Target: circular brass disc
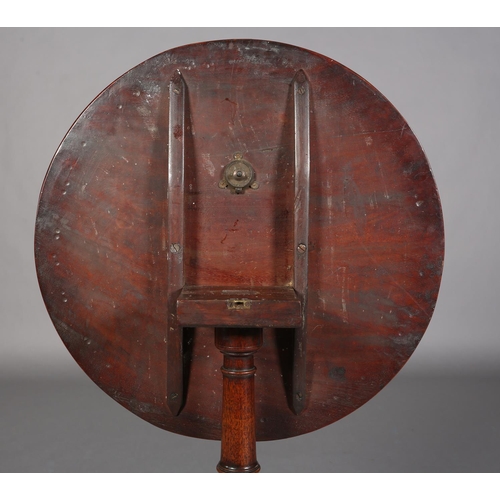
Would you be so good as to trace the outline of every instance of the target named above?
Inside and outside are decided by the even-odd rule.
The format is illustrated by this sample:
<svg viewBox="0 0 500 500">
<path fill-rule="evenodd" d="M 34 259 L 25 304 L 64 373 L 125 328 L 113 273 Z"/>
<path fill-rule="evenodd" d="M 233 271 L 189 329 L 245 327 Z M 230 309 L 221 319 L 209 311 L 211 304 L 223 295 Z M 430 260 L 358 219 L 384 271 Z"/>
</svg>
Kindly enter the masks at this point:
<svg viewBox="0 0 500 500">
<path fill-rule="evenodd" d="M 169 82 L 178 70 L 186 83 L 185 222 L 184 272 L 187 284 L 204 286 L 261 287 L 290 285 L 293 279 L 294 157 L 294 123 L 292 81 L 299 70 L 308 77 L 310 100 L 310 206 L 307 344 L 307 407 L 298 417 L 290 409 L 293 331 L 266 328 L 263 348 L 255 355 L 257 440 L 278 439 L 310 432 L 342 418 L 372 398 L 401 369 L 418 344 L 432 316 L 440 284 L 444 247 L 442 214 L 437 190 L 425 155 L 405 120 L 380 92 L 355 73 L 331 59 L 300 48 L 272 42 L 249 40 L 227 40 L 184 46 L 159 54 L 127 72 L 101 93 L 76 120 L 55 154 L 42 189 L 36 223 L 36 263 L 40 287 L 50 316 L 67 349 L 90 378 L 120 404 L 152 424 L 180 434 L 219 440 L 222 385 L 221 356 L 214 345 L 213 328 L 186 329 L 184 333 L 185 405 L 178 417 L 171 414 L 166 403 L 166 304 L 168 249 L 166 206 L 169 123 Z M 224 169 L 238 151 L 256 170 L 260 188 L 236 196 L 218 186 Z"/>
<path fill-rule="evenodd" d="M 254 178 L 254 171 L 251 165 L 247 161 L 240 159 L 236 159 L 238 160 L 234 160 L 227 165 L 224 170 L 224 178 L 228 185 L 234 188 L 242 189 L 250 185 Z"/>
</svg>

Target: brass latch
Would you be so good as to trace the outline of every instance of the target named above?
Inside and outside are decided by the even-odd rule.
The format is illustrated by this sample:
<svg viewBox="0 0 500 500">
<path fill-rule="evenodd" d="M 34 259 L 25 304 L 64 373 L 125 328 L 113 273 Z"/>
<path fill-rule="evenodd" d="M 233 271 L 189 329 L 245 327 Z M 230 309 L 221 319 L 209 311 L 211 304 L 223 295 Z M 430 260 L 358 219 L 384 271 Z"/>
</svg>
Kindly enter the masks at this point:
<svg viewBox="0 0 500 500">
<path fill-rule="evenodd" d="M 251 307 L 251 300 L 243 298 L 244 299 L 231 299 L 227 300 L 227 308 L 230 309 L 250 309 Z"/>
</svg>

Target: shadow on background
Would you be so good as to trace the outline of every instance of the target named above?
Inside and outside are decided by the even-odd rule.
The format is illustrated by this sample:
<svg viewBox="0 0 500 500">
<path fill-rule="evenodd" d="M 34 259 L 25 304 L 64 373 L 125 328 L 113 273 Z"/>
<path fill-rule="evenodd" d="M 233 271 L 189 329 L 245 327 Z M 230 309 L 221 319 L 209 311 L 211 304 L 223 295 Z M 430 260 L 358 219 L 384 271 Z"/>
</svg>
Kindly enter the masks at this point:
<svg viewBox="0 0 500 500">
<path fill-rule="evenodd" d="M 496 396 L 500 381 L 500 374 L 480 375 L 407 376 L 403 374 L 397 377 L 377 396 L 352 414 L 338 422 L 316 432 L 290 439 L 258 443 L 258 458 L 265 472 L 500 472 L 500 401 Z M 101 391 L 82 374 L 72 379 L 41 378 L 29 379 L 3 378 L 0 382 L 2 409 L 0 413 L 0 472 L 214 472 L 220 453 L 219 442 L 184 437 L 158 429 L 128 412 Z"/>
</svg>

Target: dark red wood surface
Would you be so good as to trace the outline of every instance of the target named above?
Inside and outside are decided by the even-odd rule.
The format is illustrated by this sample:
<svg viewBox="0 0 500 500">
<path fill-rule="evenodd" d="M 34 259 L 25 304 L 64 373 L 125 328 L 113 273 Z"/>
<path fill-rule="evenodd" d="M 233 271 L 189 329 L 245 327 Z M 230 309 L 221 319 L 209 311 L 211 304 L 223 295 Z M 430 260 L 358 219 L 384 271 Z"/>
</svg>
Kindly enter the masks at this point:
<svg viewBox="0 0 500 500">
<path fill-rule="evenodd" d="M 443 221 L 438 193 L 425 155 L 407 123 L 385 97 L 362 78 L 335 61 L 300 48 L 266 41 L 232 40 L 184 46 L 158 55 L 129 71 L 100 94 L 79 117 L 57 150 L 43 185 L 36 222 L 35 251 L 39 283 L 50 316 L 68 350 L 91 379 L 120 404 L 156 426 L 181 434 L 212 439 L 221 438 L 222 356 L 214 344 L 214 328 L 185 328 L 183 344 L 186 391 L 185 407 L 174 417 L 166 406 L 168 258 L 167 175 L 169 140 L 169 80 L 179 70 L 185 82 L 185 136 L 184 277 L 186 285 L 213 287 L 291 287 L 294 262 L 294 151 L 293 78 L 301 69 L 308 78 L 310 97 L 310 190 L 308 262 L 306 408 L 298 417 L 290 410 L 293 345 L 293 330 L 264 328 L 262 348 L 255 354 L 256 434 L 258 440 L 280 439 L 309 432 L 341 419 L 370 399 L 393 378 L 416 348 L 432 316 L 440 285 L 444 248 Z M 223 168 L 238 152 L 253 166 L 259 186 L 238 196 L 218 187 Z"/>
</svg>

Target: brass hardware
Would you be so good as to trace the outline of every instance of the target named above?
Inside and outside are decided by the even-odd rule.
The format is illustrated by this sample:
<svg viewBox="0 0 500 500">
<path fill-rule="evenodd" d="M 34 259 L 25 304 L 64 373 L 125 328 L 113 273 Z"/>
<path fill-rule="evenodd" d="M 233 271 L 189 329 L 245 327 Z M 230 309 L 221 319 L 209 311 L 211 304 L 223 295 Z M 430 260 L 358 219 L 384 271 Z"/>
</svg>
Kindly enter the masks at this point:
<svg viewBox="0 0 500 500">
<path fill-rule="evenodd" d="M 227 302 L 227 308 L 230 309 L 250 309 L 251 307 L 251 301 L 248 299 L 229 299 Z"/>
<path fill-rule="evenodd" d="M 300 254 L 304 254 L 306 252 L 307 248 L 307 247 L 304 243 L 300 243 L 297 248 L 297 249 Z"/>
<path fill-rule="evenodd" d="M 170 249 L 171 253 L 172 253 L 176 254 L 180 252 L 182 248 L 180 244 L 178 243 L 174 243 L 170 245 Z"/>
<path fill-rule="evenodd" d="M 255 172 L 251 164 L 247 161 L 242 159 L 242 153 L 236 153 L 233 160 L 224 168 L 223 177 L 219 183 L 219 187 L 222 189 L 228 188 L 236 194 L 241 194 L 245 188 L 249 187 L 252 189 L 258 189 L 259 185 L 255 180 Z"/>
</svg>

